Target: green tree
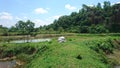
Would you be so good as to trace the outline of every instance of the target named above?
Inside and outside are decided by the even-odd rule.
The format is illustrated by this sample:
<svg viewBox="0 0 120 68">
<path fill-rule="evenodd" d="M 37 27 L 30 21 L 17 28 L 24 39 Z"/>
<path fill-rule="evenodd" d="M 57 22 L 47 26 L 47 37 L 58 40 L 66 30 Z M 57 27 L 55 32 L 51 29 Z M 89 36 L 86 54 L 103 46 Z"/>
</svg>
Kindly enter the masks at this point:
<svg viewBox="0 0 120 68">
<path fill-rule="evenodd" d="M 8 28 L 7 27 L 3 27 L 1 24 L 0 29 L 0 34 L 4 36 L 8 36 Z"/>
<path fill-rule="evenodd" d="M 19 34 L 21 34 L 25 35 L 26 33 L 26 25 L 24 21 L 18 21 L 15 26 L 16 26 L 17 31 L 18 29 Z"/>
<path fill-rule="evenodd" d="M 53 28 L 49 28 L 48 30 L 50 35 L 50 33 L 54 33 L 54 29 Z"/>
<path fill-rule="evenodd" d="M 27 35 L 27 43 L 29 39 L 28 39 L 31 34 L 32 36 L 32 34 L 34 30 L 34 25 L 35 27 L 34 23 L 29 20 L 25 21 L 27 22 L 22 21 L 18 21 L 18 24 L 17 22 L 16 27 L 21 34 L 26 35 Z"/>
<path fill-rule="evenodd" d="M 17 30 L 15 26 L 11 26 L 13 27 L 9 28 L 9 32 L 17 32 Z"/>
<path fill-rule="evenodd" d="M 83 5 L 81 10 L 78 11 L 80 12 L 73 12 L 69 15 L 66 15 L 62 16 L 57 20 L 56 20 L 51 24 L 45 27 L 48 28 L 52 28 L 56 31 L 58 31 L 60 28 L 61 27 L 67 32 L 74 32 L 89 33 L 87 32 L 94 33 L 99 33 L 108 31 L 113 32 L 120 32 L 120 23 L 119 25 L 120 21 L 120 3 L 112 5 L 111 4 L 109 1 L 105 1 L 103 6 L 103 8 L 99 2 L 96 6 L 88 6 L 84 4 Z M 93 26 L 94 24 L 95 26 L 95 27 Z"/>
<path fill-rule="evenodd" d="M 61 27 L 58 28 L 58 33 L 63 33 L 64 31 L 65 30 Z"/>
<path fill-rule="evenodd" d="M 4 26 L 0 25 L 0 35 L 6 36 L 6 39 L 4 39 L 0 38 L 0 40 L 4 41 L 9 43 L 10 41 L 9 34 L 8 30 L 10 30 L 6 27 L 2 27 Z"/>
</svg>

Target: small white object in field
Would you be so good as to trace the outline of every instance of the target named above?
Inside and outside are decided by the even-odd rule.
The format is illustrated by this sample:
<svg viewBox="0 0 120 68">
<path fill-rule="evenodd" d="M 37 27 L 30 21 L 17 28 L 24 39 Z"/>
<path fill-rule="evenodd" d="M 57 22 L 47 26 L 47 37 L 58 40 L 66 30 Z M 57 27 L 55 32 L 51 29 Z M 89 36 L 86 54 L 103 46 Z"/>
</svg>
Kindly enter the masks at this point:
<svg viewBox="0 0 120 68">
<path fill-rule="evenodd" d="M 64 36 L 60 36 L 62 37 L 58 37 L 58 41 L 61 43 L 66 41 Z"/>
</svg>

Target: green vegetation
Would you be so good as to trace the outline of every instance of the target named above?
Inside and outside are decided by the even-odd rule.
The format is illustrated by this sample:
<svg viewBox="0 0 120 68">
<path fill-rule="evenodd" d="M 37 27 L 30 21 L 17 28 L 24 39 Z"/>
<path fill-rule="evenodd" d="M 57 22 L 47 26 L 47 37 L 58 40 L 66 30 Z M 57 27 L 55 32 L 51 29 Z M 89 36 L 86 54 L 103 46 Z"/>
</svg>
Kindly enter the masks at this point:
<svg viewBox="0 0 120 68">
<path fill-rule="evenodd" d="M 99 3 L 96 5 L 92 6 L 88 6 L 84 4 L 83 3 L 82 9 L 79 10 L 79 12 L 73 12 L 69 15 L 65 15 L 60 17 L 58 20 L 56 20 L 51 24 L 47 26 L 44 26 L 43 29 L 47 29 L 45 30 L 52 28 L 53 28 L 53 30 L 57 31 L 61 30 L 58 28 L 60 28 L 64 29 L 62 30 L 66 32 L 81 33 L 106 33 L 111 32 L 109 33 L 114 32 L 120 32 L 120 26 L 119 28 L 120 24 L 119 25 L 120 21 L 120 3 L 118 4 L 111 5 L 109 1 L 105 1 L 103 6 Z"/>
<path fill-rule="evenodd" d="M 29 43 L 24 43 L 18 44 L 12 43 L 8 44 L 6 43 L 0 44 L 1 55 L 0 55 L 2 58 L 6 57 L 10 57 L 15 56 L 20 60 L 25 62 L 26 63 L 24 67 L 27 68 L 40 68 L 38 67 L 45 68 L 84 68 L 88 67 L 95 68 L 109 68 L 115 65 L 116 63 L 116 61 L 108 58 L 107 55 L 114 53 L 114 50 L 118 48 L 119 48 L 120 38 L 119 36 L 111 36 L 89 35 L 78 35 L 80 34 L 73 36 L 66 36 L 67 40 L 67 42 L 63 43 L 59 43 L 57 40 L 57 38 L 53 38 L 51 42 L 47 42 Z"/>
</svg>

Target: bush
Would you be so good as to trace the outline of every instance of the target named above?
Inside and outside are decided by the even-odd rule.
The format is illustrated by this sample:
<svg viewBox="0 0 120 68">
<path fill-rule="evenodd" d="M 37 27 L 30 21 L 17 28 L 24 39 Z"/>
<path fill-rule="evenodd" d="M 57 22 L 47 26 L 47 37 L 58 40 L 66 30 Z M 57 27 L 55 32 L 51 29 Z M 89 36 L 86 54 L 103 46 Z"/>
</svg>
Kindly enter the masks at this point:
<svg viewBox="0 0 120 68">
<path fill-rule="evenodd" d="M 105 54 L 108 54 L 113 53 L 114 46 L 109 38 L 107 41 L 100 42 L 94 43 L 95 45 L 94 46 L 90 46 L 90 48 L 99 53 L 100 53 L 101 49 Z"/>
<path fill-rule="evenodd" d="M 22 53 L 18 55 L 17 54 L 17 59 L 19 59 L 21 61 L 26 62 L 30 62 L 28 61 L 32 60 L 32 56 Z"/>
<path fill-rule="evenodd" d="M 106 27 L 102 25 L 96 25 L 98 26 L 95 25 L 91 25 L 93 26 L 89 27 L 89 33 L 108 33 L 109 31 Z"/>
<path fill-rule="evenodd" d="M 5 46 L 3 45 L 0 50 L 2 51 L 1 56 L 2 58 L 15 56 L 22 53 L 30 55 L 34 53 L 36 50 L 36 48 L 32 46 L 27 45 L 23 46 L 15 45 L 17 46 Z"/>
</svg>

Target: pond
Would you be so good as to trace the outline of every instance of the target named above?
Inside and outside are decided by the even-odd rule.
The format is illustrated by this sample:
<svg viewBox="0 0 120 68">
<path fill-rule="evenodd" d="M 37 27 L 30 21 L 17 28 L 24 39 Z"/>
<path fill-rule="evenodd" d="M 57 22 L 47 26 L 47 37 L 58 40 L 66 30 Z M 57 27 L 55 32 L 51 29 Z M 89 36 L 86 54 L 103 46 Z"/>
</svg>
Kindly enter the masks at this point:
<svg viewBox="0 0 120 68">
<path fill-rule="evenodd" d="M 16 65 L 16 60 L 11 60 L 13 61 L 0 61 L 0 68 L 14 68 Z"/>
<path fill-rule="evenodd" d="M 52 40 L 49 38 L 44 38 L 42 39 L 37 39 L 25 40 L 18 40 L 12 41 L 9 43 L 20 43 L 33 42 L 48 42 Z"/>
</svg>

